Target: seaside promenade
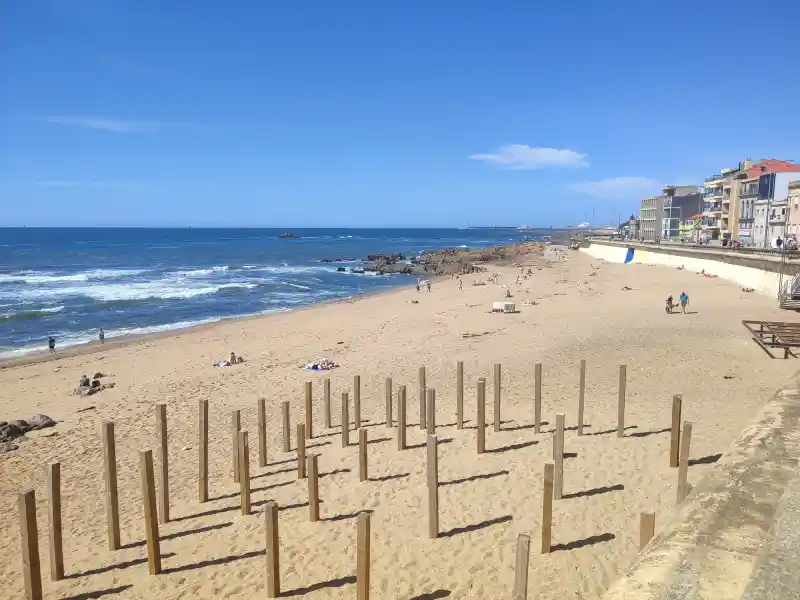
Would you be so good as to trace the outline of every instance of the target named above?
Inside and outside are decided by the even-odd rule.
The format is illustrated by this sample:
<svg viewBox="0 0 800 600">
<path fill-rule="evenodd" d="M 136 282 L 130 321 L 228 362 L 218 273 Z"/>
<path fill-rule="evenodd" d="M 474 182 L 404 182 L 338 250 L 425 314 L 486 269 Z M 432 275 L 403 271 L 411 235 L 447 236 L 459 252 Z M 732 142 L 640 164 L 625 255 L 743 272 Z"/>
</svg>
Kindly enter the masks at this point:
<svg viewBox="0 0 800 600">
<path fill-rule="evenodd" d="M 434 281 L 431 292 L 409 289 L 257 319 L 235 320 L 91 353 L 0 370 L 0 417 L 7 420 L 45 413 L 59 424 L 0 458 L 0 510 L 17 516 L 17 492 L 36 489 L 45 598 L 264 598 L 264 508 L 270 500 L 279 504 L 283 598 L 353 598 L 356 594 L 356 514 L 371 510 L 371 597 L 402 600 L 511 598 L 518 534 L 530 535 L 529 598 L 601 598 L 638 559 L 640 512 L 656 513 L 654 546 L 676 516 L 677 469 L 668 466 L 672 395 L 683 395 L 683 419 L 693 424 L 688 482 L 702 493 L 705 477 L 725 465 L 726 453 L 797 369 L 793 360 L 770 360 L 744 331 L 742 318 L 787 320 L 771 296 L 743 293 L 735 284 L 665 267 L 605 263 L 579 252 L 564 252 L 561 261 L 531 256 L 524 262 L 534 275 L 516 283 L 521 267 L 497 267 L 498 284 L 471 285 L 483 275 L 466 276 L 462 292 L 453 279 Z M 139 471 L 140 450 L 158 450 L 156 405 L 165 404 L 169 435 L 170 520 L 161 527 L 162 574 L 148 575 Z M 321 522 L 309 522 L 307 480 L 298 480 L 296 442 L 287 453 L 282 446 L 281 402 L 289 401 L 291 430 L 304 422 L 304 385 L 311 380 L 314 435 L 306 451 L 318 454 Z M 425 432 L 419 426 L 419 367 L 426 367 L 426 386 L 436 390 L 439 536 L 428 537 Z M 553 501 L 552 552 L 539 553 L 545 464 L 553 461 L 552 433 L 559 413 L 565 415 L 563 499 Z M 48 581 L 47 465 L 60 461 L 66 578 Z M 102 423 L 115 422 L 121 549 L 108 550 L 103 469 Z M 231 460 L 231 415 L 236 409 L 250 434 L 252 513 L 240 516 L 240 484 L 233 482 Z M 356 431 L 347 447 L 340 444 L 339 403 L 343 391 L 353 400 L 355 376 L 359 376 L 362 430 L 367 430 L 370 478 L 360 482 Z M 0 535 L 12 542 L 0 549 L 0 586 L 7 598 L 24 598 L 17 517 L 0 522 Z M 397 449 L 397 428 L 384 424 L 385 378 L 407 387 L 408 450 Z M 197 503 L 198 402 L 207 399 L 209 502 Z M 476 386 L 479 378 L 487 378 L 486 453 L 476 453 Z M 81 375 L 102 371 L 117 385 L 85 399 L 71 393 Z M 259 397 L 264 397 L 268 467 L 255 463 Z M 464 362 L 465 429 L 456 428 L 456 361 Z M 580 360 L 586 360 L 585 435 L 576 432 Z M 619 365 L 627 366 L 624 437 L 617 437 Z M 664 314 L 663 299 L 686 291 L 691 297 L 690 314 Z M 493 365 L 502 364 L 500 431 L 494 431 Z M 535 364 L 541 363 L 542 428 L 534 431 Z M 330 377 L 334 410 L 332 428 L 324 427 L 323 377 Z M 325 356 L 341 366 L 322 375 L 298 367 Z M 503 300 L 509 290 L 519 313 L 490 313 L 492 302 Z M 234 350 L 246 363 L 221 369 L 211 365 Z M 795 514 L 790 493 L 775 523 Z M 693 509 L 691 496 L 680 512 Z"/>
</svg>

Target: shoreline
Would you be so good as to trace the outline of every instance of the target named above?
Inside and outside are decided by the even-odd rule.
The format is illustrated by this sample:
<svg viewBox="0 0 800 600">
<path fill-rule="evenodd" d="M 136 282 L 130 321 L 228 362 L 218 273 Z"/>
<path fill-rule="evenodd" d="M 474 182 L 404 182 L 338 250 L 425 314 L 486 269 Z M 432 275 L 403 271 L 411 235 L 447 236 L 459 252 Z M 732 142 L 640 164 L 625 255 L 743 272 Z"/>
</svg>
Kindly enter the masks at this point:
<svg viewBox="0 0 800 600">
<path fill-rule="evenodd" d="M 293 314 L 331 305 L 357 302 L 366 298 L 394 294 L 405 290 L 415 284 L 405 284 L 393 288 L 360 293 L 343 298 L 330 299 L 295 308 L 280 309 L 266 313 L 222 317 L 214 321 L 156 332 L 123 335 L 105 340 L 105 344 L 100 344 L 99 340 L 67 346 L 53 354 L 46 349 L 34 351 L 18 356 L 6 358 L 0 357 L 0 371 L 20 366 L 31 365 L 93 354 L 108 350 L 123 348 L 150 341 L 170 338 L 185 334 L 206 331 L 223 324 L 254 321 L 271 318 L 278 315 Z M 434 282 L 438 279 L 431 277 Z"/>
<path fill-rule="evenodd" d="M 105 339 L 105 345 L 96 340 L 65 346 L 54 355 L 50 354 L 46 347 L 40 350 L 34 350 L 15 356 L 3 357 L 0 353 L 0 370 L 22 365 L 34 364 L 96 353 L 108 349 L 124 347 L 137 343 L 166 338 L 181 334 L 207 330 L 222 323 L 227 323 L 265 318 L 279 314 L 292 313 L 326 305 L 347 302 L 352 302 L 368 297 L 394 293 L 415 285 L 415 283 L 403 283 L 388 289 L 364 292 L 345 297 L 314 302 L 302 307 L 279 309 L 271 312 L 220 317 L 210 321 L 161 331 L 122 335 Z M 435 262 L 435 258 L 442 259 L 440 266 L 448 263 L 460 271 L 467 265 L 474 269 L 476 260 L 482 267 L 501 266 L 507 258 L 507 253 L 514 254 L 515 258 L 527 257 L 533 247 L 542 249 L 542 242 L 528 240 L 499 245 L 459 248 L 448 248 L 427 252 L 429 262 Z M 447 273 L 441 271 L 432 273 L 404 273 L 407 278 L 417 280 L 424 279 L 438 282 L 455 273 Z M 375 270 L 383 274 L 397 274 L 393 269 L 385 273 Z M 482 255 L 483 260 L 477 257 L 475 253 Z M 169 326 L 174 324 L 167 323 L 163 326 Z"/>
</svg>

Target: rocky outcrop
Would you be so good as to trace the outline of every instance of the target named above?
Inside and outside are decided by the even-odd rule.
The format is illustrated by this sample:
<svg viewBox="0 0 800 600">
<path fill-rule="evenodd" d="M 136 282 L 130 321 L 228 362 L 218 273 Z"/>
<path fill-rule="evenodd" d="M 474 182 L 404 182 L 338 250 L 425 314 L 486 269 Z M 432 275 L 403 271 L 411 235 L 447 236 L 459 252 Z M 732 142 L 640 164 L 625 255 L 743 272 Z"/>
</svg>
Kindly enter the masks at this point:
<svg viewBox="0 0 800 600">
<path fill-rule="evenodd" d="M 320 261 L 323 263 L 327 263 L 348 262 L 353 262 L 357 259 L 353 258 L 340 257 L 337 257 L 333 258 L 325 258 Z"/>
<path fill-rule="evenodd" d="M 401 274 L 421 276 L 432 276 L 475 273 L 485 271 L 487 264 L 511 264 L 518 260 L 528 259 L 530 255 L 541 256 L 545 246 L 541 243 L 524 242 L 505 246 L 476 249 L 462 248 L 449 248 L 425 252 L 418 257 L 412 257 L 410 262 L 401 254 L 386 255 L 382 254 L 370 254 L 364 270 L 386 274 Z"/>
<path fill-rule="evenodd" d="M 13 441 L 24 437 L 25 433 L 54 426 L 57 423 L 47 415 L 38 414 L 26 420 L 22 420 L 0 421 L 0 454 L 15 450 L 19 447 Z"/>
</svg>

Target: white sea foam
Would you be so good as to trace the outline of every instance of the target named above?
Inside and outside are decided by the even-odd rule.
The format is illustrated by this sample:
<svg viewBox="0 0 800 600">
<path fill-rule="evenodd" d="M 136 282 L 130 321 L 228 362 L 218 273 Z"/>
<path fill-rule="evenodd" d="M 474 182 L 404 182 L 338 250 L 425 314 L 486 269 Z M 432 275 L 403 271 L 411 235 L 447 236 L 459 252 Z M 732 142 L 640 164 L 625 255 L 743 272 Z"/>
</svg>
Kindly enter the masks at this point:
<svg viewBox="0 0 800 600">
<path fill-rule="evenodd" d="M 110 279 L 133 276 L 146 272 L 142 269 L 95 269 L 87 271 L 71 274 L 60 274 L 49 272 L 26 271 L 10 274 L 0 274 L 0 284 L 5 283 L 21 283 L 33 285 L 40 284 L 53 284 L 75 282 L 84 282 L 96 279 Z"/>
<path fill-rule="evenodd" d="M 229 266 L 225 265 L 221 266 L 216 266 L 209 268 L 177 271 L 174 275 L 181 277 L 200 277 L 212 275 L 216 273 L 224 272 L 229 270 Z"/>
<path fill-rule="evenodd" d="M 213 294 L 225 289 L 233 289 L 237 288 L 248 289 L 257 287 L 257 284 L 248 282 L 199 285 L 188 285 L 173 281 L 161 281 L 121 284 L 111 284 L 65 287 L 49 289 L 24 290 L 12 293 L 0 293 L 0 298 L 25 299 L 57 298 L 81 296 L 91 298 L 97 301 L 119 301 L 157 299 L 185 299 L 203 295 Z"/>
<path fill-rule="evenodd" d="M 299 289 L 307 290 L 311 290 L 312 288 L 308 286 L 301 285 L 289 282 L 282 282 L 286 285 Z"/>
</svg>

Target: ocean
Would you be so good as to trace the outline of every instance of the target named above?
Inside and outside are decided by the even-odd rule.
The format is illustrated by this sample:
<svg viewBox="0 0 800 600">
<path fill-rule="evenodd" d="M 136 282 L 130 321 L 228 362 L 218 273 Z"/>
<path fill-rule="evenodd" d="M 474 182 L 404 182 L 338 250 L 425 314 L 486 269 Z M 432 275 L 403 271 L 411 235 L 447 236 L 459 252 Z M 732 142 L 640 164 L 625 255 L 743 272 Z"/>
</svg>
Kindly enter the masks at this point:
<svg viewBox="0 0 800 600">
<path fill-rule="evenodd" d="M 410 257 L 423 251 L 448 247 L 482 247 L 521 241 L 526 236 L 511 229 L 291 229 L 300 239 L 279 239 L 284 230 L 267 229 L 33 228 L 0 228 L 0 359 L 47 349 L 47 338 L 53 335 L 59 348 L 95 341 L 102 327 L 107 338 L 172 330 L 238 316 L 265 314 L 392 288 L 413 282 L 410 277 L 351 273 L 368 254 L 400 252 Z M 352 258 L 346 263 L 322 263 L 325 258 Z"/>
</svg>

